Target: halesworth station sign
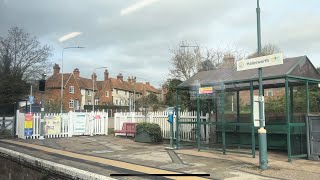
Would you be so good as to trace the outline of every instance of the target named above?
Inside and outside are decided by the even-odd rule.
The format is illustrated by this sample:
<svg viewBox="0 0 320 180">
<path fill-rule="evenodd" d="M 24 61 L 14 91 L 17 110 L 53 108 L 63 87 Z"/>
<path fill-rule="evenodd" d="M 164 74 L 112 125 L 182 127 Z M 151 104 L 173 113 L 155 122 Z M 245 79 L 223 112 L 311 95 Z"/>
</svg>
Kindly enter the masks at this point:
<svg viewBox="0 0 320 180">
<path fill-rule="evenodd" d="M 278 65 L 283 64 L 283 54 L 281 53 L 277 53 L 279 54 L 276 54 L 265 56 L 249 59 L 245 59 L 238 61 L 237 62 L 237 71 L 241 71 L 246 70 L 260 68 L 270 66 Z"/>
</svg>

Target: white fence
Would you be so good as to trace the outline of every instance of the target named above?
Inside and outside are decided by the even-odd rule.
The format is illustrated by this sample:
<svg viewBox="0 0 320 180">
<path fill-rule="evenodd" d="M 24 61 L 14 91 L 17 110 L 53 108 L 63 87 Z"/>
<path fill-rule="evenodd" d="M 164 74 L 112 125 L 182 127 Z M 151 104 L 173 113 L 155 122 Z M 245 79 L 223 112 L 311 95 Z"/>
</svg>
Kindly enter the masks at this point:
<svg viewBox="0 0 320 180">
<path fill-rule="evenodd" d="M 60 129 L 59 133 L 51 134 L 46 134 L 44 129 L 46 128 L 47 122 L 41 119 L 41 113 L 34 113 L 32 117 L 32 136 L 26 136 L 25 131 L 25 114 L 17 111 L 17 116 L 16 135 L 20 138 L 27 139 L 25 138 L 36 139 L 40 138 L 40 134 L 41 122 L 43 122 L 43 129 L 44 135 L 43 133 L 44 138 L 72 137 L 74 135 L 108 135 L 108 113 L 104 112 L 88 112 L 82 113 L 76 112 L 72 112 L 60 114 L 48 113 L 43 116 L 48 117 L 59 116 L 59 119 L 62 118 L 60 122 Z"/>
<path fill-rule="evenodd" d="M 124 122 L 131 122 L 135 123 L 146 122 L 154 123 L 158 124 L 161 128 L 163 138 L 168 139 L 170 138 L 170 123 L 166 120 L 168 120 L 168 112 L 155 112 L 149 113 L 146 116 L 139 112 L 137 113 L 131 112 L 115 113 L 114 122 L 114 130 L 121 130 Z M 180 124 L 180 139 L 184 141 L 192 141 L 196 139 L 197 117 L 197 112 L 179 112 Z M 202 139 L 208 139 L 209 133 L 209 128 L 206 126 L 201 126 L 200 134 Z M 209 114 L 203 115 L 201 111 L 200 116 L 200 121 L 208 121 L 209 117 Z M 173 127 L 174 131 L 174 138 L 176 138 L 176 115 L 174 115 Z M 118 133 L 115 135 L 123 135 Z"/>
</svg>

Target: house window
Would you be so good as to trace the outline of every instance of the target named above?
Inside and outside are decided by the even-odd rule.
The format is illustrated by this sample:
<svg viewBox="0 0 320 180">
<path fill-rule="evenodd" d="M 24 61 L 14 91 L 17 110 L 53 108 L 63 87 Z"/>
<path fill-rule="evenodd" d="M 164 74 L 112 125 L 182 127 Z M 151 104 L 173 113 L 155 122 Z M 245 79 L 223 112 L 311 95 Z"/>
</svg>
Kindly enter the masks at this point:
<svg viewBox="0 0 320 180">
<path fill-rule="evenodd" d="M 91 91 L 89 90 L 87 90 L 87 96 L 91 96 Z"/>
<path fill-rule="evenodd" d="M 69 108 L 74 108 L 74 100 L 71 99 L 69 102 Z"/>
<path fill-rule="evenodd" d="M 109 92 L 107 90 L 105 93 L 105 97 L 109 97 Z"/>
<path fill-rule="evenodd" d="M 95 105 L 98 105 L 99 103 L 99 99 L 97 97 L 95 100 Z"/>
<path fill-rule="evenodd" d="M 74 91 L 74 86 L 70 86 L 69 89 L 69 93 L 72 93 L 73 95 Z"/>
<path fill-rule="evenodd" d="M 271 90 L 267 91 L 267 96 L 273 96 L 273 92 L 274 91 Z"/>
<path fill-rule="evenodd" d="M 116 94 L 118 94 L 118 90 L 116 90 Z"/>
<path fill-rule="evenodd" d="M 76 110 L 79 110 L 79 100 L 75 100 L 75 106 Z"/>
<path fill-rule="evenodd" d="M 140 97 L 139 93 L 138 95 L 138 99 Z"/>
<path fill-rule="evenodd" d="M 92 105 L 91 100 L 88 100 L 87 104 L 88 102 L 88 105 Z"/>
<path fill-rule="evenodd" d="M 116 105 L 118 105 L 118 98 L 116 101 Z"/>
<path fill-rule="evenodd" d="M 127 91 L 125 91 L 125 95 L 127 95 Z"/>
</svg>

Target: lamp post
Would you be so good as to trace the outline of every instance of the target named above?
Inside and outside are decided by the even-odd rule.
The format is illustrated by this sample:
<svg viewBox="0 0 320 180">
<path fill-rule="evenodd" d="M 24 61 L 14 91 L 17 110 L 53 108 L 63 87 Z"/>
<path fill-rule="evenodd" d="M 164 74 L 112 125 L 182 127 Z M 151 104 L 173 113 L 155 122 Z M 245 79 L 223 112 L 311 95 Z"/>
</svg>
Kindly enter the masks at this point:
<svg viewBox="0 0 320 180">
<path fill-rule="evenodd" d="M 95 71 L 98 69 L 104 69 L 108 67 L 97 67 L 99 68 L 94 68 L 92 80 L 92 89 L 93 87 L 92 92 L 93 92 L 92 95 L 92 104 L 93 104 L 92 108 L 93 106 L 92 110 L 94 113 L 95 100 L 94 102 L 95 98 L 94 100 L 95 93 L 94 93 L 95 79 L 94 81 L 95 77 L 94 78 L 95 74 Z"/>
<path fill-rule="evenodd" d="M 45 100 L 45 82 L 40 83 L 40 82 L 39 80 L 39 86 L 41 85 L 40 84 L 42 84 L 41 86 L 43 86 L 43 87 L 39 87 L 39 89 L 40 92 L 41 90 L 41 112 L 40 127 L 40 135 L 39 139 L 44 139 L 44 116 Z M 43 73 L 42 76 L 42 81 L 45 81 L 46 73 Z M 31 105 L 30 106 L 31 108 Z"/>
<path fill-rule="evenodd" d="M 262 169 L 264 170 L 268 168 L 267 146 L 267 140 L 266 135 L 267 137 L 266 131 L 264 127 L 264 119 L 263 105 L 262 98 L 263 94 L 262 77 L 262 68 L 260 68 L 258 69 L 259 79 L 259 125 L 260 127 L 258 131 L 259 139 L 259 155 L 260 169 Z M 257 6 L 256 10 L 257 16 L 257 40 L 258 52 L 258 56 L 262 55 L 261 54 L 261 32 L 260 17 L 260 13 L 259 0 L 257 0 Z"/>
<path fill-rule="evenodd" d="M 63 81 L 64 80 L 63 77 L 63 64 L 64 50 L 67 49 L 80 49 L 85 47 L 75 46 L 71 46 L 69 47 L 64 47 L 62 51 L 62 55 L 61 66 L 61 92 L 59 93 L 61 93 L 60 97 L 61 95 L 60 99 L 61 97 L 60 108 L 60 112 L 62 116 L 63 108 L 63 89 L 64 91 L 63 84 L 64 84 Z"/>
</svg>

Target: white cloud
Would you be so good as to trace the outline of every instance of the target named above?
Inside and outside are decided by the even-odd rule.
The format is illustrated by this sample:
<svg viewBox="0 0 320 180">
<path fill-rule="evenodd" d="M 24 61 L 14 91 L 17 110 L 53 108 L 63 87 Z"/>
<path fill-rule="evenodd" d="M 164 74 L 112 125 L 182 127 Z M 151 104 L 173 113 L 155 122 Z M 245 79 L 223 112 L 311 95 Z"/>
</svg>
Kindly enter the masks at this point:
<svg viewBox="0 0 320 180">
<path fill-rule="evenodd" d="M 73 32 L 69 33 L 59 38 L 59 42 L 63 42 L 76 37 L 82 34 L 82 32 Z"/>
</svg>

